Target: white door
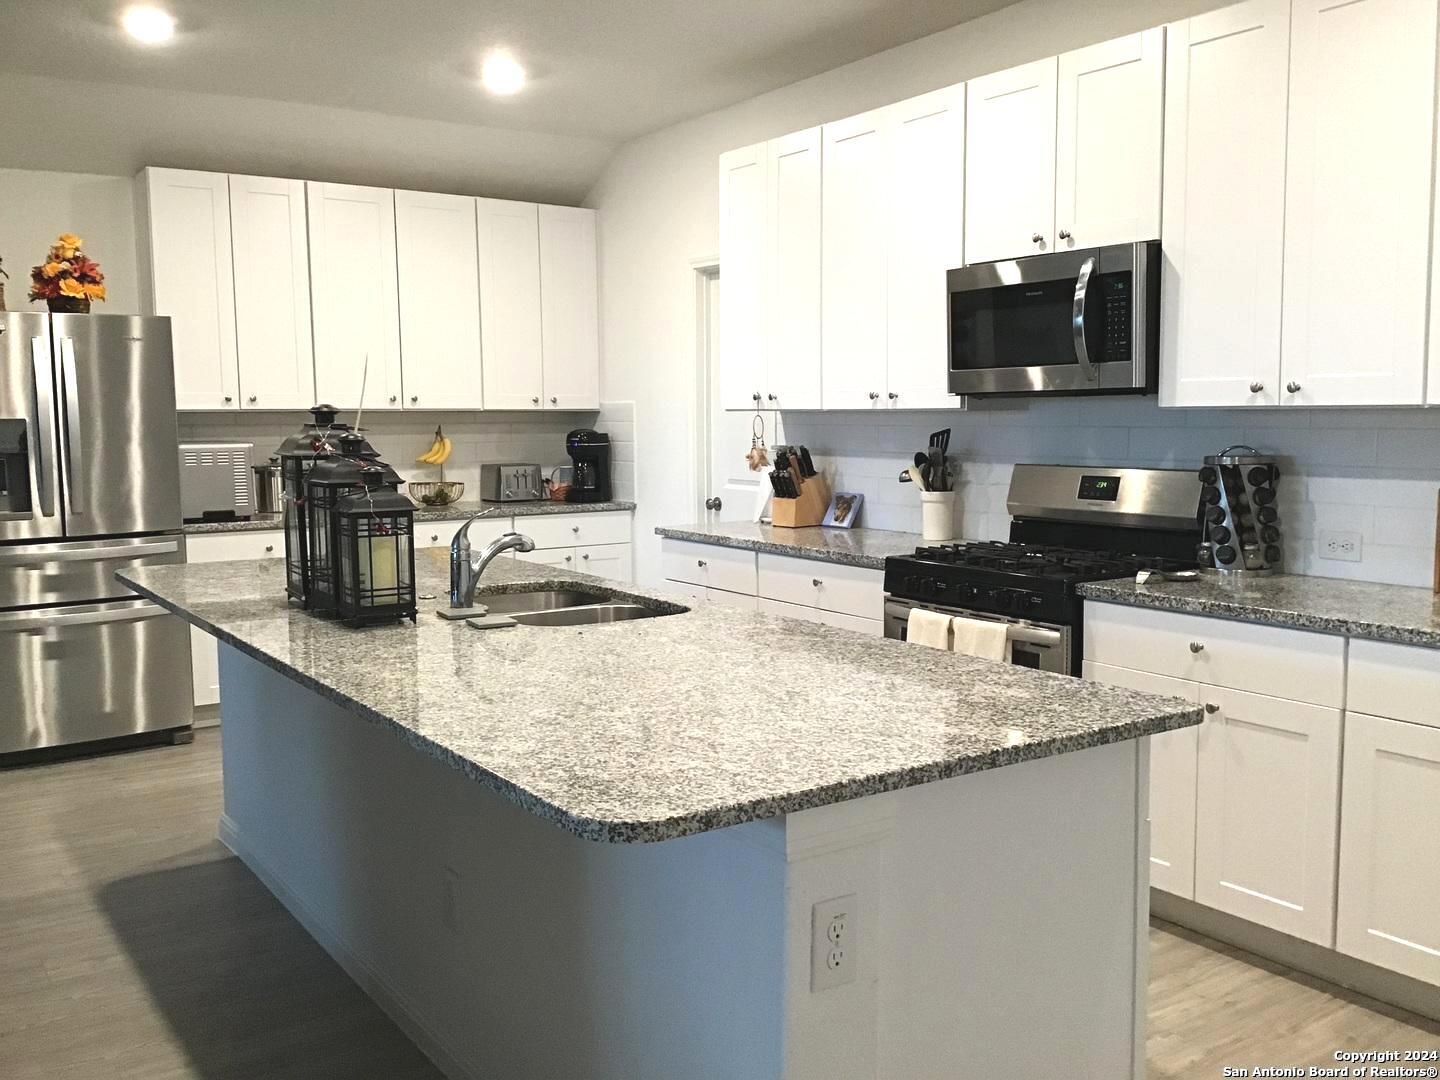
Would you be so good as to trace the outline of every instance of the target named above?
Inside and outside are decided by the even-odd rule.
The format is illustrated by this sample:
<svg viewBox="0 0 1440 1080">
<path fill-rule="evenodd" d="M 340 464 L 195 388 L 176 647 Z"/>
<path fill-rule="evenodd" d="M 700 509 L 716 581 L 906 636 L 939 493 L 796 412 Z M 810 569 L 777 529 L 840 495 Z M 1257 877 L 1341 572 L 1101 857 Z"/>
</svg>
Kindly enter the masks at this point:
<svg viewBox="0 0 1440 1080">
<path fill-rule="evenodd" d="M 771 141 L 768 147 L 770 175 L 769 215 L 771 244 L 768 277 L 768 324 L 764 386 L 765 408 L 821 409 L 821 197 L 822 165 L 821 128 L 815 127 Z"/>
<path fill-rule="evenodd" d="M 1440 727 L 1401 722 L 1352 712 L 1346 715 L 1336 948 L 1344 953 L 1433 984 L 1440 984 L 1440 852 Z"/>
<path fill-rule="evenodd" d="M 1160 233 L 1165 30 L 1159 27 L 1062 54 L 1058 64 L 1056 147 L 1056 248 L 1093 247 L 1159 239 Z"/>
<path fill-rule="evenodd" d="M 1326 947 L 1333 945 L 1341 718 L 1339 710 L 1204 685 L 1201 692 L 1209 714 L 1200 734 L 1196 844 L 1195 901 Z"/>
<path fill-rule="evenodd" d="M 484 407 L 488 409 L 539 409 L 543 402 L 540 270 L 538 208 L 534 203 L 481 198 L 476 200 L 480 292 Z"/>
<path fill-rule="evenodd" d="M 1054 250 L 1055 200 L 1057 59 L 1053 57 L 970 80 L 967 91 L 965 202 L 965 254 L 967 263 L 1012 259 Z"/>
<path fill-rule="evenodd" d="M 1281 399 L 1280 358 L 1290 0 L 1249 0 L 1173 24 L 1168 28 L 1164 152 L 1160 399 L 1167 406 L 1277 405 Z"/>
<path fill-rule="evenodd" d="M 575 550 L 577 561 L 572 567 L 583 572 L 614 580 L 629 582 L 633 580 L 631 561 L 631 544 L 611 544 L 580 547 Z"/>
<path fill-rule="evenodd" d="M 148 223 L 151 312 L 170 317 L 175 368 L 176 400 L 178 409 L 215 410 L 238 408 L 238 380 L 234 289 L 228 179 L 225 174 L 149 168 L 142 175 Z"/>
<path fill-rule="evenodd" d="M 884 132 L 885 110 L 881 109 L 823 126 L 822 309 L 823 404 L 825 409 L 879 409 L 887 406 L 887 253 L 889 224 L 887 139 Z"/>
<path fill-rule="evenodd" d="M 768 224 L 769 186 L 769 152 L 766 142 L 721 154 L 719 166 L 720 216 L 719 227 L 720 256 L 727 294 L 720 321 L 721 391 L 724 409 L 756 409 L 763 401 L 767 353 L 766 294 L 770 239 Z"/>
<path fill-rule="evenodd" d="M 239 383 L 241 407 L 256 409 L 307 409 L 316 402 L 315 391 L 305 189 L 303 180 L 231 175 L 229 182 Z"/>
<path fill-rule="evenodd" d="M 894 407 L 924 409 L 963 407 L 964 399 L 948 394 L 948 270 L 963 265 L 963 188 L 965 141 L 965 85 L 960 84 L 896 104 L 886 109 L 889 132 L 889 238 L 887 268 L 887 401 Z"/>
<path fill-rule="evenodd" d="M 759 501 L 770 488 L 765 473 L 750 470 L 746 456 L 761 425 L 769 446 L 775 441 L 778 412 L 728 411 L 723 404 L 719 337 L 722 277 L 717 267 L 697 268 L 697 322 L 701 330 L 697 353 L 697 375 L 694 521 L 753 521 L 760 511 Z"/>
<path fill-rule="evenodd" d="M 481 369 L 480 304 L 475 200 L 471 197 L 396 190 L 395 203 L 400 326 L 404 407 L 422 409 L 480 409 L 483 403 Z"/>
<path fill-rule="evenodd" d="M 1149 825 L 1150 829 L 1150 882 L 1153 887 L 1193 900 L 1195 896 L 1195 853 L 1199 727 L 1190 727 L 1150 737 Z M 1202 693 L 1199 683 L 1084 661 L 1084 678 L 1140 692 L 1183 698 L 1198 704 Z"/>
<path fill-rule="evenodd" d="M 306 182 L 317 397 L 348 411 L 360 407 L 363 381 L 365 409 L 400 409 L 402 386 L 395 237 L 394 192 L 389 189 Z"/>
<path fill-rule="evenodd" d="M 576 548 L 555 548 L 553 549 L 538 549 L 528 552 L 515 551 L 515 558 L 524 561 L 540 565 L 568 569 L 577 569 L 576 562 Z"/>
<path fill-rule="evenodd" d="M 1437 8 L 1434 0 L 1295 0 L 1293 7 L 1286 210 L 1282 349 L 1283 403 L 1308 406 L 1418 404 L 1423 401 L 1434 118 Z"/>
<path fill-rule="evenodd" d="M 542 331 L 542 394 L 546 408 L 595 410 L 599 408 L 599 362 L 596 218 L 594 210 L 572 207 L 540 205 L 539 218 Z"/>
</svg>

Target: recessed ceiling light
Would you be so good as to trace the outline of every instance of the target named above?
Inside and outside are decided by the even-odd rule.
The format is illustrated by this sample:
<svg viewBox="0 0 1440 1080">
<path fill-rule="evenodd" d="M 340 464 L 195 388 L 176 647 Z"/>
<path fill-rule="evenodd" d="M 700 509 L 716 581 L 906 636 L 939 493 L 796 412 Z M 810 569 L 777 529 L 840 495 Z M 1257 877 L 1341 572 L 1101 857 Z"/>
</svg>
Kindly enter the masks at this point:
<svg viewBox="0 0 1440 1080">
<path fill-rule="evenodd" d="M 121 22 L 124 29 L 136 41 L 149 45 L 161 44 L 167 42 L 175 35 L 176 21 L 172 15 L 157 7 L 145 5 L 137 5 L 129 8 L 124 12 Z"/>
<path fill-rule="evenodd" d="M 517 92 L 524 86 L 526 79 L 526 70 L 506 49 L 495 49 L 482 62 L 481 75 L 481 83 L 490 93 L 503 96 L 511 95 Z"/>
</svg>

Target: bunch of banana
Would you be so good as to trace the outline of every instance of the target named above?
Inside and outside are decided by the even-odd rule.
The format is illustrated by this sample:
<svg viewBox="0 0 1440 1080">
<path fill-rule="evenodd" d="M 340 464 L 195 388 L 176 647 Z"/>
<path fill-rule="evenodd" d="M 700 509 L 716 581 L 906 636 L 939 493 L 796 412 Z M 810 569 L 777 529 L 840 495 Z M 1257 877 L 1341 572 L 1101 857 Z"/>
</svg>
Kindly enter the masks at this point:
<svg viewBox="0 0 1440 1080">
<path fill-rule="evenodd" d="M 451 439 L 443 434 L 442 430 L 438 425 L 431 446 L 427 451 L 416 459 L 417 463 L 431 465 L 443 465 L 451 456 L 453 449 L 453 444 Z"/>
</svg>

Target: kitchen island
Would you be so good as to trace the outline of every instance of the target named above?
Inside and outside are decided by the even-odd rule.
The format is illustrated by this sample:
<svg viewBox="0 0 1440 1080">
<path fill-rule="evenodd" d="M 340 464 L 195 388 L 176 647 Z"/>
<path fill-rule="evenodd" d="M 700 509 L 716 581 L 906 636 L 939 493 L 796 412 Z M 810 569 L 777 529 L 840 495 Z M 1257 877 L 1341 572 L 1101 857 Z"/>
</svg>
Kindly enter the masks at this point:
<svg viewBox="0 0 1440 1080">
<path fill-rule="evenodd" d="M 220 639 L 225 797 L 222 838 L 449 1075 L 588 1080 L 878 1078 L 1143 1075 L 1147 861 L 1147 735 L 1200 722 L 1193 705 L 771 616 L 685 605 L 683 599 L 501 558 L 488 569 L 479 595 L 581 585 L 667 614 L 600 626 L 528 626 L 482 631 L 434 617 L 437 600 L 422 601 L 419 622 L 354 632 L 286 605 L 279 564 L 222 563 L 137 570 L 121 580 Z M 449 580 L 443 551 L 418 553 L 420 591 L 443 597 Z"/>
</svg>

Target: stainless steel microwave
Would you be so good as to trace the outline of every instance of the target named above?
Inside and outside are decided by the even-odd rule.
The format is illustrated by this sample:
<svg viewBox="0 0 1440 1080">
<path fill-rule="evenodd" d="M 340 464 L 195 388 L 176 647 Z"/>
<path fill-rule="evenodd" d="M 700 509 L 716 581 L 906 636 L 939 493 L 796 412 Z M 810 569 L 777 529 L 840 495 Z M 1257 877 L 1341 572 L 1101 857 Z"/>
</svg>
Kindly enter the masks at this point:
<svg viewBox="0 0 1440 1080">
<path fill-rule="evenodd" d="M 1154 393 L 1157 388 L 1159 342 L 1160 244 L 1153 241 L 1058 252 L 949 270 L 949 389 L 952 394 L 975 395 Z"/>
</svg>

